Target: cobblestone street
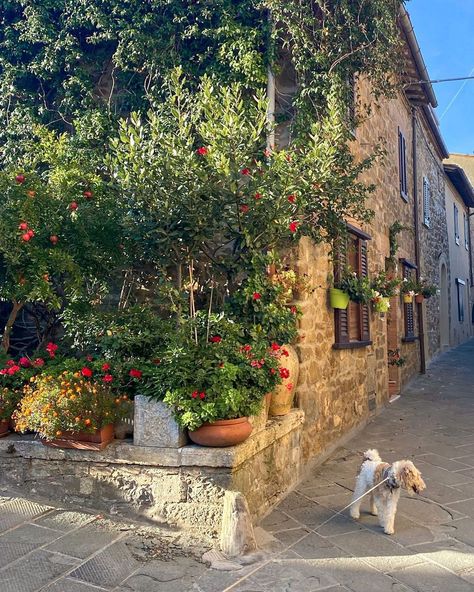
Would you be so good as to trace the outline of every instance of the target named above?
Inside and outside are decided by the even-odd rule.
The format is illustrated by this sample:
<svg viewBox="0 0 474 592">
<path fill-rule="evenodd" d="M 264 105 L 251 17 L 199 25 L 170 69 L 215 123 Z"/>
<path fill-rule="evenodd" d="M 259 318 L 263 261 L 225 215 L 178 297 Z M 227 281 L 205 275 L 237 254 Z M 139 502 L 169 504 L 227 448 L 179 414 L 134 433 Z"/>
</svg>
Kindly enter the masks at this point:
<svg viewBox="0 0 474 592">
<path fill-rule="evenodd" d="M 179 533 L 164 531 L 155 536 L 132 525 L 120 524 L 101 516 L 58 509 L 16 497 L 4 490 L 0 505 L 0 592 L 231 592 L 311 592 L 321 590 L 329 592 L 437 592 L 466 592 L 474 589 L 474 340 L 441 356 L 426 375 L 415 380 L 401 397 L 303 482 L 260 525 L 257 535 L 267 543 L 264 560 L 235 571 L 217 573 L 199 562 L 197 550 L 182 552 Z M 410 457 L 422 472 L 428 488 L 420 497 L 402 496 L 395 524 L 395 536 L 384 535 L 375 517 L 369 515 L 365 504 L 359 523 L 349 519 L 347 511 L 321 527 L 326 520 L 349 502 L 362 451 L 376 447 L 386 462 Z"/>
</svg>

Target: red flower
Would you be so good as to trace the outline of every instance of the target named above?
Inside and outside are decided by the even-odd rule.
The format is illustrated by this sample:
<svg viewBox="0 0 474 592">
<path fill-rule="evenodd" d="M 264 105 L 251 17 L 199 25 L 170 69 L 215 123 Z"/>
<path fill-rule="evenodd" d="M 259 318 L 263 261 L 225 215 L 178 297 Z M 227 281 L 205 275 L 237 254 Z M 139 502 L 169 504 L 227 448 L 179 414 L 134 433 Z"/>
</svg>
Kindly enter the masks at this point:
<svg viewBox="0 0 474 592">
<path fill-rule="evenodd" d="M 261 360 L 252 360 L 250 363 L 251 366 L 260 369 L 262 366 L 263 365 Z"/>
<path fill-rule="evenodd" d="M 291 155 L 287 154 L 285 157 L 288 162 L 291 162 L 292 160 L 292 159 Z"/>
<path fill-rule="evenodd" d="M 292 307 L 290 309 L 291 313 L 296 315 L 298 311 L 296 306 L 290 306 Z"/>
<path fill-rule="evenodd" d="M 18 174 L 15 178 L 16 182 L 20 184 L 23 184 L 25 181 L 26 180 L 25 175 L 21 174 Z"/>
<path fill-rule="evenodd" d="M 28 357 L 22 357 L 19 359 L 19 363 L 21 367 L 27 368 L 31 366 L 31 363 Z"/>
<path fill-rule="evenodd" d="M 31 238 L 31 237 L 29 233 L 26 233 L 21 236 L 23 237 L 21 237 L 24 242 L 28 242 Z"/>
<path fill-rule="evenodd" d="M 69 205 L 69 209 L 72 211 L 74 211 L 78 209 L 78 205 L 76 201 L 74 201 Z"/>
<path fill-rule="evenodd" d="M 193 391 L 191 395 L 191 397 L 195 399 L 196 398 L 198 397 L 198 391 Z"/>
<path fill-rule="evenodd" d="M 273 351 L 277 351 L 280 350 L 280 345 L 278 343 L 274 342 L 271 344 L 271 348 Z"/>
<path fill-rule="evenodd" d="M 284 349 L 282 349 L 281 354 L 284 356 L 288 357 L 289 355 L 289 354 L 288 350 Z"/>
<path fill-rule="evenodd" d="M 22 222 L 21 224 L 20 222 L 19 228 L 20 230 L 25 231 L 28 229 L 28 224 L 26 222 Z"/>
<path fill-rule="evenodd" d="M 254 292 L 252 297 L 253 297 L 254 302 L 255 301 L 257 301 L 261 299 L 261 294 L 258 292 Z"/>
<path fill-rule="evenodd" d="M 287 197 L 288 202 L 293 203 L 297 202 L 296 201 L 296 196 L 292 194 Z"/>
<path fill-rule="evenodd" d="M 222 341 L 222 337 L 217 335 L 215 336 L 213 336 L 208 340 L 212 343 L 220 343 Z"/>
<path fill-rule="evenodd" d="M 44 366 L 45 362 L 44 359 L 40 358 L 38 358 L 33 361 L 33 366 L 36 367 L 40 367 Z"/>
<path fill-rule="evenodd" d="M 129 373 L 129 375 L 133 378 L 140 379 L 142 376 L 142 371 L 141 371 L 137 369 L 131 369 Z"/>
<path fill-rule="evenodd" d="M 50 357 L 53 358 L 55 357 L 55 352 L 57 351 L 58 347 L 57 345 L 51 342 L 49 343 L 48 343 L 46 347 L 46 351 L 48 352 Z"/>
<path fill-rule="evenodd" d="M 113 376 L 111 374 L 107 374 L 103 377 L 103 381 L 106 383 L 109 383 L 113 381 Z"/>
<path fill-rule="evenodd" d="M 258 192 L 256 192 L 254 196 L 255 201 L 256 200 L 260 200 L 262 198 L 262 194 Z"/>
<path fill-rule="evenodd" d="M 15 365 L 15 364 L 14 360 L 10 359 L 12 360 L 8 360 L 6 363 L 7 366 L 10 367 Z"/>
<path fill-rule="evenodd" d="M 7 369 L 3 369 L 1 370 L 0 371 L 0 375 L 5 375 L 9 372 L 8 371 Z"/>
<path fill-rule="evenodd" d="M 92 377 L 93 373 L 91 369 L 87 367 L 83 367 L 81 370 L 81 374 L 85 377 L 88 378 Z"/>
<path fill-rule="evenodd" d="M 93 193 L 91 191 L 87 190 L 83 192 L 83 196 L 87 199 L 91 199 L 93 197 Z"/>
<path fill-rule="evenodd" d="M 292 383 L 288 383 L 286 386 L 286 387 L 290 392 L 293 388 L 293 384 Z"/>
<path fill-rule="evenodd" d="M 289 378 L 290 374 L 289 370 L 287 368 L 283 368 L 283 367 L 279 369 L 280 378 L 285 379 Z"/>
<path fill-rule="evenodd" d="M 246 204 L 242 204 L 240 207 L 240 211 L 245 214 L 246 212 L 247 214 L 249 210 L 249 206 Z"/>
<path fill-rule="evenodd" d="M 17 372 L 21 370 L 20 366 L 19 366 L 15 364 L 15 365 L 10 366 L 7 371 L 8 376 L 9 375 L 13 375 Z"/>
<path fill-rule="evenodd" d="M 106 371 L 110 370 L 111 366 L 109 365 L 111 364 L 105 363 L 103 364 L 101 369 L 104 371 Z"/>
<path fill-rule="evenodd" d="M 161 364 L 161 359 L 157 358 L 153 360 L 153 364 L 157 365 Z"/>
<path fill-rule="evenodd" d="M 90 354 L 86 356 L 87 361 L 92 362 L 93 360 L 92 354 L 91 356 Z"/>
<path fill-rule="evenodd" d="M 205 396 L 205 392 L 201 392 L 200 394 L 199 392 L 199 396 L 202 401 L 204 399 L 206 395 Z"/>
<path fill-rule="evenodd" d="M 57 244 L 57 243 L 59 239 L 57 235 L 51 235 L 49 241 L 50 239 L 50 241 L 53 245 Z"/>
<path fill-rule="evenodd" d="M 249 345 L 247 344 L 243 346 L 242 349 L 245 352 L 250 352 L 252 349 L 253 348 Z"/>
<path fill-rule="evenodd" d="M 273 368 L 270 368 L 270 372 L 273 376 L 276 372 L 277 371 Z"/>
<path fill-rule="evenodd" d="M 250 175 L 250 169 L 248 168 L 244 168 L 240 171 L 242 175 L 246 176 Z"/>
<path fill-rule="evenodd" d="M 35 236 L 35 232 L 31 229 L 27 231 L 29 232 L 28 233 L 31 238 L 33 238 Z"/>
<path fill-rule="evenodd" d="M 198 148 L 196 151 L 197 154 L 201 156 L 204 156 L 208 154 L 208 148 L 203 146 L 203 147 Z"/>
<path fill-rule="evenodd" d="M 293 233 L 295 233 L 297 230 L 300 223 L 298 222 L 300 221 L 292 221 L 289 225 L 289 230 Z"/>
</svg>

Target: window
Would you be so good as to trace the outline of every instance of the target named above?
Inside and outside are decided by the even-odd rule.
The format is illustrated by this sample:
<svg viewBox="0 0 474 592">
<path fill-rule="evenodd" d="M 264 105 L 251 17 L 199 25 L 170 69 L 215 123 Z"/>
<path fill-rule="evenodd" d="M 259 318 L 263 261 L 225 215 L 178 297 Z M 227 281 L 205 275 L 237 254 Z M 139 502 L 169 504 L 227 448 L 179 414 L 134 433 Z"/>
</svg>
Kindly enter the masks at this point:
<svg viewBox="0 0 474 592">
<path fill-rule="evenodd" d="M 398 133 L 398 144 L 399 166 L 400 193 L 403 199 L 408 200 L 408 189 L 407 174 L 406 151 L 406 142 L 405 138 L 399 128 Z"/>
<path fill-rule="evenodd" d="M 464 241 L 465 249 L 469 251 L 469 221 L 468 217 L 465 212 L 463 215 L 464 229 Z"/>
<path fill-rule="evenodd" d="M 426 227 L 430 227 L 430 217 L 431 195 L 431 191 L 429 182 L 427 178 L 423 176 L 423 221 Z"/>
<path fill-rule="evenodd" d="M 408 303 L 404 302 L 404 316 L 405 334 L 404 341 L 411 341 L 415 340 L 415 329 L 414 310 L 414 306 L 413 302 Z M 413 275 L 415 272 L 415 266 L 405 261 L 403 263 L 403 278 L 412 279 Z"/>
<path fill-rule="evenodd" d="M 350 302 L 346 310 L 335 310 L 335 343 L 333 347 L 337 349 L 363 347 L 371 344 L 370 337 L 370 314 L 368 305 Z M 367 240 L 370 240 L 370 236 L 350 226 L 350 230 L 345 251 L 339 255 L 335 271 L 336 278 L 341 271 L 346 265 L 351 267 L 359 276 L 368 276 Z"/>
<path fill-rule="evenodd" d="M 458 319 L 460 323 L 464 322 L 464 298 L 465 288 L 466 282 L 460 278 L 456 278 L 457 293 L 458 309 Z"/>
<path fill-rule="evenodd" d="M 459 225 L 459 213 L 458 208 L 456 204 L 454 204 L 454 231 L 455 241 L 458 246 L 460 244 Z"/>
</svg>

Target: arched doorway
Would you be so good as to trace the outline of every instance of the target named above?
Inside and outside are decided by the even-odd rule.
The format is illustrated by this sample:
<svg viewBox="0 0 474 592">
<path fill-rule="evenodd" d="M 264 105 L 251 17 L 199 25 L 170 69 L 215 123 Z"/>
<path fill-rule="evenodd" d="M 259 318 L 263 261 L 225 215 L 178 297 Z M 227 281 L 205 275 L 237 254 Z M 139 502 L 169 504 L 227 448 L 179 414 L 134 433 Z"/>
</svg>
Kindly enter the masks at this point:
<svg viewBox="0 0 474 592">
<path fill-rule="evenodd" d="M 440 275 L 440 341 L 441 349 L 449 347 L 450 343 L 449 328 L 449 311 L 448 288 L 447 268 L 444 262 L 441 264 Z"/>
</svg>

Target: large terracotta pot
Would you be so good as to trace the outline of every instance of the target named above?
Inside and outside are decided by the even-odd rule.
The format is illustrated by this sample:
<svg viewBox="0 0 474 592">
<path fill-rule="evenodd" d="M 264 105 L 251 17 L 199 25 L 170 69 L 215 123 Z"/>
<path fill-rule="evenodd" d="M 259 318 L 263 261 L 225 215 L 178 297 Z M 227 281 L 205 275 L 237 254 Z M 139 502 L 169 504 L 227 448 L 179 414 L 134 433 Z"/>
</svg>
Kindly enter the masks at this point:
<svg viewBox="0 0 474 592">
<path fill-rule="evenodd" d="M 0 438 L 6 436 L 10 433 L 9 428 L 10 427 L 9 424 L 10 424 L 9 420 L 0 420 Z"/>
<path fill-rule="evenodd" d="M 281 356 L 280 367 L 289 369 L 289 374 L 288 378 L 284 378 L 282 382 L 275 390 L 272 394 L 269 412 L 269 416 L 282 416 L 288 414 L 292 407 L 295 392 L 298 380 L 299 370 L 299 360 L 295 350 L 291 345 L 286 345 L 281 348 L 288 352 L 288 356 Z"/>
<path fill-rule="evenodd" d="M 221 420 L 216 421 L 212 423 L 205 423 L 195 431 L 189 431 L 189 437 L 195 443 L 203 446 L 214 447 L 224 447 L 237 445 L 246 440 L 252 432 L 252 427 L 246 416 L 241 418 Z"/>
<path fill-rule="evenodd" d="M 109 424 L 93 433 L 77 432 L 64 432 L 61 437 L 53 440 L 42 440 L 43 445 L 51 447 L 69 449 L 92 450 L 103 450 L 114 438 L 114 424 Z"/>
<path fill-rule="evenodd" d="M 423 294 L 416 294 L 415 297 L 415 302 L 418 303 L 423 303 L 424 299 L 424 298 Z"/>
</svg>

